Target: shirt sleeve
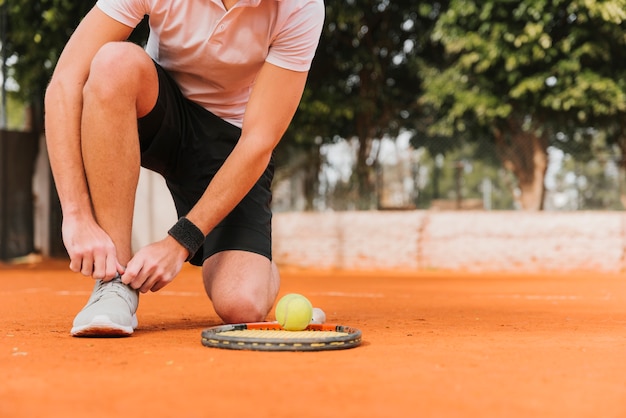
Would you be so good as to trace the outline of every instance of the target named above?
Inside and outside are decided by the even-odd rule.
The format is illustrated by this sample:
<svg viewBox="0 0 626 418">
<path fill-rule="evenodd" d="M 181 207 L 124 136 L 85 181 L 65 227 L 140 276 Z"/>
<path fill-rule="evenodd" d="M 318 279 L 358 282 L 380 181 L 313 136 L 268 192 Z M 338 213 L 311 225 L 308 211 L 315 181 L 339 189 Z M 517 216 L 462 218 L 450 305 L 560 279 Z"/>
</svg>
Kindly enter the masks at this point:
<svg viewBox="0 0 626 418">
<path fill-rule="evenodd" d="M 147 3 L 145 0 L 98 0 L 96 4 L 99 9 L 112 18 L 123 24 L 135 28 L 139 23 L 149 11 Z"/>
<path fill-rule="evenodd" d="M 305 3 L 303 7 L 295 11 L 278 34 L 271 44 L 266 61 L 280 67 L 295 71 L 307 71 L 309 70 L 318 45 L 324 22 L 325 14 L 325 8 L 323 0 L 312 0 Z"/>
</svg>

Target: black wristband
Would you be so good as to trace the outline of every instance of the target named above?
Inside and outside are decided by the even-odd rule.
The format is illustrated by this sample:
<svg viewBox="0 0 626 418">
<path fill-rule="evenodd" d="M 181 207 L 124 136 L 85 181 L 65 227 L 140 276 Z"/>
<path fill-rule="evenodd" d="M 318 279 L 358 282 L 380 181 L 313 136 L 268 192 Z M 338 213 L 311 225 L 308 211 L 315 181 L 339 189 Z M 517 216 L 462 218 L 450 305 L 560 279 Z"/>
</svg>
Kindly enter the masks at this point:
<svg viewBox="0 0 626 418">
<path fill-rule="evenodd" d="M 201 230 L 193 223 L 185 217 L 181 217 L 178 221 L 167 233 L 171 236 L 186 249 L 189 251 L 189 255 L 186 261 L 189 261 L 196 253 L 204 243 L 205 236 Z"/>
</svg>

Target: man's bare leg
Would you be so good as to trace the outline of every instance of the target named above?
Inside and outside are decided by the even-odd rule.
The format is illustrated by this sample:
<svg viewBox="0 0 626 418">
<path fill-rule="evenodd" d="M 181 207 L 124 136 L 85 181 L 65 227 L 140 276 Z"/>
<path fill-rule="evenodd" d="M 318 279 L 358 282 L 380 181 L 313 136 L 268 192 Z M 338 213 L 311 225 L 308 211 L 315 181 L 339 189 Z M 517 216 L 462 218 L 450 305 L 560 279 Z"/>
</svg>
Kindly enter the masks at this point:
<svg viewBox="0 0 626 418">
<path fill-rule="evenodd" d="M 137 128 L 137 119 L 146 114 L 154 107 L 158 94 L 158 77 L 153 62 L 140 47 L 130 43 L 117 42 L 104 45 L 92 61 L 89 77 L 83 91 L 83 106 L 81 126 L 81 144 L 84 167 L 95 217 L 99 225 L 111 238 L 116 248 L 117 262 L 125 266 L 132 257 L 131 240 L 134 202 L 140 167 L 140 151 Z M 138 304 L 138 292 L 123 284 L 119 277 L 109 281 L 97 280 L 91 296 L 87 304 L 75 318 L 71 333 L 75 336 L 126 336 L 132 334 L 137 325 L 136 311 Z M 94 278 L 102 273 L 102 266 L 94 266 Z"/>
<path fill-rule="evenodd" d="M 226 251 L 215 254 L 206 260 L 203 265 L 203 276 L 206 293 L 212 301 L 215 311 L 225 323 L 238 323 L 264 321 L 273 305 L 280 286 L 280 277 L 276 265 L 265 257 L 258 254 L 242 251 Z"/>
<path fill-rule="evenodd" d="M 139 46 L 126 42 L 118 42 L 105 45 L 94 58 L 88 80 L 84 88 L 82 123 L 81 127 L 83 160 L 92 203 L 97 222 L 110 236 L 116 247 L 118 261 L 125 266 L 132 256 L 131 251 L 131 237 L 134 202 L 140 167 L 140 152 L 137 128 L 137 119 L 145 115 L 154 107 L 158 94 L 158 78 L 154 64 L 147 54 Z"/>
</svg>

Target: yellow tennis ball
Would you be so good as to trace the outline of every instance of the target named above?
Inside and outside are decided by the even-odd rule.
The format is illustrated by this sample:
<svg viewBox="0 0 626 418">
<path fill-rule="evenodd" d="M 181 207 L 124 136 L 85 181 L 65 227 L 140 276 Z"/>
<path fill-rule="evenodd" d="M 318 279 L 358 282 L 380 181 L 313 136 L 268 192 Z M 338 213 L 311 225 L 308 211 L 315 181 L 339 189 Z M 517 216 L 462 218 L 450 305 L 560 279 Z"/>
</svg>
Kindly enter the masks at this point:
<svg viewBox="0 0 626 418">
<path fill-rule="evenodd" d="M 305 297 L 299 294 L 287 294 L 281 298 L 276 306 L 275 312 L 276 320 L 285 330 L 294 331 L 304 330 L 309 324 L 311 322 L 313 309 L 310 301 Z"/>
</svg>

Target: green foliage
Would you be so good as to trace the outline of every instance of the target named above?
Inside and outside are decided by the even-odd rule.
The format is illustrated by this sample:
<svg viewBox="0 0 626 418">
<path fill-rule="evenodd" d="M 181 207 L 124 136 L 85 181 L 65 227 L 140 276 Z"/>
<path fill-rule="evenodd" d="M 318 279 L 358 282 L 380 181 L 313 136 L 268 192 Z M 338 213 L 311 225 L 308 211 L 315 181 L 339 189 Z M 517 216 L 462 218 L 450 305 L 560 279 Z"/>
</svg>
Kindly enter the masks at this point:
<svg viewBox="0 0 626 418">
<path fill-rule="evenodd" d="M 361 208 L 371 208 L 375 201 L 374 190 L 376 157 L 369 154 L 372 140 L 387 135 L 394 137 L 404 129 L 412 129 L 419 114 L 417 98 L 421 93 L 422 80 L 418 68 L 418 56 L 439 57 L 438 51 L 432 47 L 429 36 L 444 1 L 417 6 L 413 0 L 348 0 L 339 2 L 328 2 L 326 8 L 326 22 L 318 50 L 311 70 L 307 87 L 300 109 L 295 118 L 288 133 L 292 144 L 302 144 L 308 146 L 315 142 L 332 142 L 341 138 L 358 139 L 357 156 L 350 187 L 354 186 L 354 195 L 363 201 L 356 204 Z"/>
<path fill-rule="evenodd" d="M 305 142 L 319 136 L 326 141 L 331 141 L 338 137 L 347 138 L 358 136 L 364 139 L 381 138 L 384 134 L 395 135 L 404 127 L 411 126 L 418 111 L 416 98 L 420 93 L 421 80 L 415 64 L 415 56 L 422 54 L 431 54 L 428 35 L 437 15 L 438 2 L 421 6 L 416 11 L 415 2 L 408 0 L 390 2 L 386 0 L 349 0 L 327 4 L 325 26 L 317 53 L 310 74 L 307 88 L 300 109 L 292 126 L 292 135 L 299 141 Z"/>
<path fill-rule="evenodd" d="M 8 27 L 6 48 L 8 57 L 13 57 L 14 64 L 9 67 L 9 75 L 16 80 L 20 88 L 19 95 L 26 102 L 39 101 L 55 66 L 62 49 L 73 31 L 87 11 L 95 4 L 94 0 L 83 1 L 61 0 L 0 0 L 0 4 L 7 6 L 8 22 Z"/>
<path fill-rule="evenodd" d="M 79 1 L 65 0 L 0 0 L 0 4 L 7 8 L 8 27 L 6 45 L 6 52 L 12 63 L 9 67 L 9 76 L 15 80 L 19 86 L 17 96 L 26 103 L 36 103 L 42 101 L 44 91 L 55 67 L 62 50 L 73 32 L 87 12 L 92 8 L 96 0 Z M 131 37 L 133 41 L 140 43 L 147 37 L 147 19 L 135 31 Z"/>
<path fill-rule="evenodd" d="M 592 141 L 585 134 L 590 126 L 605 133 L 607 148 L 616 143 L 626 149 L 626 6 L 626 0 L 451 0 L 428 2 L 376 0 L 348 0 L 327 3 L 325 27 L 300 108 L 277 154 L 292 160 L 296 152 L 291 148 L 303 148 L 311 165 L 319 165 L 319 145 L 342 138 L 357 138 L 361 145 L 357 175 L 364 178 L 373 178 L 364 166 L 373 164 L 367 150 L 368 141 L 408 130 L 415 132 L 413 146 L 427 148 L 430 155 L 445 155 L 447 160 L 471 150 L 473 173 L 480 171 L 479 163 L 500 171 L 492 143 L 498 135 L 506 140 L 532 132 L 554 146 L 583 160 L 593 157 Z M 8 31 L 4 49 L 10 61 L 9 76 L 19 84 L 19 98 L 28 103 L 41 103 L 44 91 L 62 49 L 74 29 L 96 1 L 46 0 L 0 0 L 7 13 Z M 141 44 L 147 32 L 144 23 L 133 38 Z M 477 191 L 478 177 L 466 191 L 468 197 Z M 314 182 L 316 170 L 309 170 L 310 184 Z M 502 207 L 509 205 L 508 198 L 503 198 Z"/>
<path fill-rule="evenodd" d="M 493 1 L 453 0 L 438 20 L 432 33 L 432 39 L 442 45 L 445 51 L 443 63 L 423 62 L 422 71 L 426 80 L 424 93 L 419 100 L 431 119 L 420 141 L 430 148 L 443 137 L 469 141 L 486 139 L 496 143 L 504 165 L 514 172 L 521 188 L 536 198 L 543 162 L 548 144 L 564 149 L 577 132 L 590 126 L 613 133 L 612 141 L 626 143 L 626 67 L 615 64 L 626 62 L 625 0 L 553 0 Z M 523 198 L 524 205 L 532 206 L 537 203 Z M 558 132 L 564 140 L 556 141 Z"/>
<path fill-rule="evenodd" d="M 525 0 L 520 2 L 500 1 L 468 1 L 454 0 L 439 20 L 433 33 L 433 39 L 444 44 L 448 64 L 442 69 L 432 66 L 425 68 L 429 82 L 420 102 L 433 108 L 437 118 L 428 131 L 433 135 L 450 136 L 466 132 L 471 124 L 481 127 L 498 126 L 511 115 L 541 115 L 545 125 L 551 123 L 558 129 L 566 122 L 580 126 L 620 115 L 626 110 L 626 67 L 615 63 L 626 62 L 626 39 L 623 35 L 625 27 L 626 0 L 595 1 L 591 0 L 564 1 Z"/>
<path fill-rule="evenodd" d="M 7 100 L 7 117 L 5 129 L 12 130 L 20 131 L 24 129 L 25 122 L 25 111 L 24 104 L 17 98 L 12 95 L 8 95 Z"/>
</svg>

